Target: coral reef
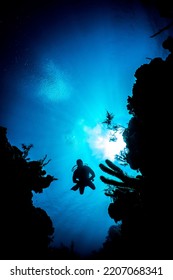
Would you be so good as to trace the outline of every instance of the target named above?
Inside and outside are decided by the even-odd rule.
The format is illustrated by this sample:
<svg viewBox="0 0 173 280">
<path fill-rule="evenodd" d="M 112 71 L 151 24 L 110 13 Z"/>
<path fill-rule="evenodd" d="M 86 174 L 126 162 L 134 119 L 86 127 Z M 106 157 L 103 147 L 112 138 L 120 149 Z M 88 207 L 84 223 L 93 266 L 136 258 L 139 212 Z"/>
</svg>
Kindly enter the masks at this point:
<svg viewBox="0 0 173 280">
<path fill-rule="evenodd" d="M 36 161 L 31 161 L 27 156 L 32 145 L 27 146 L 22 144 L 22 150 L 10 144 L 7 138 L 7 128 L 0 126 L 0 157 L 1 167 L 0 172 L 1 176 L 1 192 L 0 215 L 1 219 L 0 244 L 0 255 L 1 259 L 39 259 L 46 258 L 50 242 L 53 238 L 54 228 L 51 220 L 47 213 L 42 209 L 34 206 L 32 200 L 33 192 L 40 193 L 42 192 L 44 188 L 48 188 L 52 181 L 57 179 L 50 175 L 46 175 L 46 172 L 43 167 L 49 162 L 45 163 L 45 159 Z"/>
</svg>

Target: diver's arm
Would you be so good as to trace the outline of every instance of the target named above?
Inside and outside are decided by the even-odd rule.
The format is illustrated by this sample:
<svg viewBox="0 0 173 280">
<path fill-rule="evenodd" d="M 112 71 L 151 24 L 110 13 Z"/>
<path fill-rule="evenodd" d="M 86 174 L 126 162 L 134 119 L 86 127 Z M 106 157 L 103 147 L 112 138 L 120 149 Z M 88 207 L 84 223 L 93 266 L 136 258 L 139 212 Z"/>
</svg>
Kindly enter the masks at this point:
<svg viewBox="0 0 173 280">
<path fill-rule="evenodd" d="M 74 183 L 78 183 L 80 181 L 77 179 L 76 172 L 74 172 L 73 175 L 72 179 Z"/>
</svg>

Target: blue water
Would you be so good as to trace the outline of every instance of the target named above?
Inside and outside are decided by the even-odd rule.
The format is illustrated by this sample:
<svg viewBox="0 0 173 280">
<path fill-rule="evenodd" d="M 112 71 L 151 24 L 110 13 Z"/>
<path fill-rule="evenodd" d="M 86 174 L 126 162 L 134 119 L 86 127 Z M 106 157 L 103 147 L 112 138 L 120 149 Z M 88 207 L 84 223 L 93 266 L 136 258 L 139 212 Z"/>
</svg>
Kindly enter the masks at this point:
<svg viewBox="0 0 173 280">
<path fill-rule="evenodd" d="M 108 216 L 107 209 L 111 200 L 103 194 L 105 186 L 100 180 L 98 176 L 103 175 L 98 165 L 106 159 L 105 146 L 98 144 L 98 138 L 103 136 L 100 124 L 105 118 L 107 110 L 115 115 L 115 122 L 126 126 L 130 117 L 126 108 L 128 95 L 131 95 L 134 78 L 134 73 L 140 65 L 147 62 L 147 57 L 152 58 L 165 55 L 159 44 L 161 39 L 165 34 L 158 38 L 149 38 L 156 30 L 156 23 L 141 6 L 120 6 L 112 7 L 106 0 L 104 5 L 92 5 L 88 8 L 68 8 L 62 5 L 61 9 L 50 8 L 48 12 L 43 9 L 32 14 L 26 24 L 20 27 L 22 31 L 17 37 L 12 63 L 6 64 L 4 71 L 4 84 L 1 123 L 8 128 L 8 137 L 11 144 L 20 147 L 22 143 L 35 145 L 30 152 L 30 159 L 39 159 L 47 155 L 47 159 L 51 159 L 50 163 L 45 167 L 48 174 L 53 175 L 59 179 L 53 182 L 48 189 L 44 189 L 43 194 L 34 194 L 33 199 L 34 204 L 46 210 L 53 222 L 55 230 L 53 245 L 58 246 L 62 243 L 69 246 L 73 240 L 76 251 L 84 255 L 96 250 L 101 246 L 105 239 L 109 228 L 115 222 Z M 72 179 L 72 168 L 79 157 L 92 168 L 96 174 L 95 182 L 96 190 L 86 188 L 83 196 L 69 189 L 73 186 Z"/>
</svg>

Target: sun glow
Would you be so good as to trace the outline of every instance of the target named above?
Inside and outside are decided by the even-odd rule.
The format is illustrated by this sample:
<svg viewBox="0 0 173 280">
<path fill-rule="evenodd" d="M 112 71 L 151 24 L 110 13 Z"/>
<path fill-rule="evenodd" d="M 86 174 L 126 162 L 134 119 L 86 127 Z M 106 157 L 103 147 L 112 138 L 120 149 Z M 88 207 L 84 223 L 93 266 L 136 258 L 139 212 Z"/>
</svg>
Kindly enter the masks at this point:
<svg viewBox="0 0 173 280">
<path fill-rule="evenodd" d="M 123 139 L 122 134 L 119 130 L 116 133 L 112 130 L 105 129 L 102 125 L 98 124 L 94 128 L 90 128 L 86 126 L 85 125 L 84 130 L 87 134 L 87 141 L 89 145 L 93 152 L 93 155 L 99 158 L 104 159 L 109 159 L 113 161 L 115 159 L 115 155 L 118 155 L 126 146 L 126 144 Z M 111 140 L 111 139 L 116 137 L 116 141 Z"/>
</svg>

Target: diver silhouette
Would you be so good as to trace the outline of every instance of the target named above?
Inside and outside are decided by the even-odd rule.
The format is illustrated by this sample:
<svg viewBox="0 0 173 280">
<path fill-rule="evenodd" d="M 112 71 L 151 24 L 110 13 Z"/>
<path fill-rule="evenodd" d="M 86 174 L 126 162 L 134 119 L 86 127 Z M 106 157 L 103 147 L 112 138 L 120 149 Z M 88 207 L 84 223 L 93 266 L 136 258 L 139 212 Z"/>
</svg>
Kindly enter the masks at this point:
<svg viewBox="0 0 173 280">
<path fill-rule="evenodd" d="M 78 164 L 73 167 L 72 171 L 74 170 L 72 178 L 73 182 L 77 184 L 70 189 L 76 191 L 78 188 L 81 195 L 82 193 L 83 195 L 85 187 L 88 186 L 92 189 L 95 190 L 95 186 L 92 181 L 94 180 L 95 174 L 93 170 L 88 166 L 83 164 L 83 161 L 80 159 L 79 159 L 75 162 Z"/>
</svg>

